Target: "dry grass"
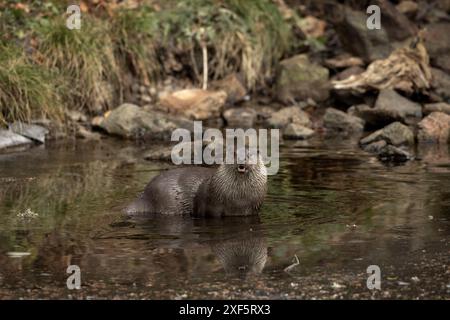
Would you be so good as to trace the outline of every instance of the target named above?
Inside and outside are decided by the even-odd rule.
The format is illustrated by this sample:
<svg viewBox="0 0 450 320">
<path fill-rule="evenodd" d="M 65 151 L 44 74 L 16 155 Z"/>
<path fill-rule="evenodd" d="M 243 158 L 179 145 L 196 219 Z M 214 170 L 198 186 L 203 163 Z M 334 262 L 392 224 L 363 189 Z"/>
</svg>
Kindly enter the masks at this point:
<svg viewBox="0 0 450 320">
<path fill-rule="evenodd" d="M 60 89 L 55 81 L 58 76 L 49 72 L 44 67 L 30 63 L 21 49 L 11 45 L 0 44 L 0 124 L 6 125 L 6 123 L 18 120 L 25 121 L 29 121 L 33 118 L 38 118 L 42 117 L 60 120 L 62 117 L 62 107 L 60 95 L 58 93 Z"/>
</svg>

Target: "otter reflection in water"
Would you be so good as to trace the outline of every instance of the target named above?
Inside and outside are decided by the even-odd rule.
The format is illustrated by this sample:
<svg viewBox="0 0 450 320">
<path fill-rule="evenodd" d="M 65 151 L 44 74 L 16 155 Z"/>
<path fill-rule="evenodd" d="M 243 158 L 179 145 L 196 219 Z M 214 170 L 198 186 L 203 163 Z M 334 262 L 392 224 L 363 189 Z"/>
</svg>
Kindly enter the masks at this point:
<svg viewBox="0 0 450 320">
<path fill-rule="evenodd" d="M 136 240 L 135 245 L 140 246 L 144 243 L 140 240 L 147 240 L 146 245 L 152 249 L 141 247 L 134 249 L 141 252 L 153 252 L 157 249 L 158 254 L 153 256 L 149 260 L 156 266 L 147 266 L 152 270 L 158 269 L 170 278 L 170 274 L 176 273 L 177 276 L 185 272 L 189 274 L 193 273 L 215 272 L 219 266 L 228 275 L 243 277 L 248 275 L 261 273 L 267 261 L 268 251 L 265 237 L 258 217 L 229 217 L 218 219 L 194 219 L 187 217 L 154 215 L 144 219 L 135 217 L 128 220 L 129 224 L 120 224 L 107 234 L 103 234 L 100 238 L 125 238 L 131 240 Z M 216 259 L 211 260 L 211 252 Z"/>
</svg>

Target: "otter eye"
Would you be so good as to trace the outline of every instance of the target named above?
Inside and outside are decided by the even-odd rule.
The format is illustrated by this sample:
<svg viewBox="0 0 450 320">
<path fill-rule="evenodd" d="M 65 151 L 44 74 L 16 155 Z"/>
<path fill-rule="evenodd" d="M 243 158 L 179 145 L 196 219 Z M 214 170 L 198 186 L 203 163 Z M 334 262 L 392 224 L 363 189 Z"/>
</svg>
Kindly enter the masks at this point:
<svg viewBox="0 0 450 320">
<path fill-rule="evenodd" d="M 241 172 L 245 172 L 245 165 L 243 164 L 239 164 L 238 167 L 238 171 Z"/>
</svg>

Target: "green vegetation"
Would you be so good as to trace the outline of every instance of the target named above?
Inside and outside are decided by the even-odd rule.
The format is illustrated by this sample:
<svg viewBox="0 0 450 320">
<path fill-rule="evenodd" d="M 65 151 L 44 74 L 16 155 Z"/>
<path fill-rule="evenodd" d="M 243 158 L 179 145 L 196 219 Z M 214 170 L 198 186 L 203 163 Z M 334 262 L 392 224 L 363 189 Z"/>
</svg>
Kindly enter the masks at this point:
<svg viewBox="0 0 450 320">
<path fill-rule="evenodd" d="M 93 107 L 99 110 L 98 106 L 112 106 L 113 99 L 111 86 L 115 84 L 120 77 L 114 54 L 113 44 L 109 34 L 108 24 L 96 18 L 88 16 L 82 20 L 83 26 L 81 30 L 71 30 L 66 27 L 64 19 L 58 18 L 52 20 L 47 24 L 39 28 L 37 32 L 39 41 L 38 52 L 42 55 L 45 65 L 51 69 L 55 69 L 64 76 L 68 85 L 67 97 L 65 99 L 69 106 L 83 107 L 91 111 Z"/>
<path fill-rule="evenodd" d="M 57 75 L 51 73 L 42 66 L 32 63 L 26 58 L 24 53 L 16 46 L 0 44 L 0 125 L 5 125 L 9 121 L 19 120 L 26 121 L 33 117 L 45 117 L 53 119 L 61 119 L 62 112 L 60 95 L 58 93 L 59 89 L 56 84 L 55 80 Z"/>
<path fill-rule="evenodd" d="M 38 116 L 60 118 L 61 108 L 77 108 L 92 114 L 99 113 L 121 103 L 124 91 L 129 89 L 134 80 L 147 85 L 153 84 L 169 75 L 189 78 L 195 83 L 201 83 L 202 67 L 202 43 L 207 47 L 209 79 L 220 79 L 232 72 L 241 72 L 250 90 L 263 85 L 271 77 L 279 60 L 291 52 L 293 40 L 292 23 L 284 20 L 276 5 L 271 0 L 201 0 L 160 2 L 161 7 L 140 5 L 136 8 L 116 8 L 111 11 L 94 9 L 82 14 L 82 30 L 69 30 L 65 24 L 65 8 L 62 4 L 33 2 L 28 5 L 26 14 L 23 7 L 17 7 L 17 1 L 10 0 L 0 6 L 0 30 L 2 34 L 3 48 L 0 52 L 0 120 L 2 124 L 19 119 L 26 121 Z"/>
</svg>

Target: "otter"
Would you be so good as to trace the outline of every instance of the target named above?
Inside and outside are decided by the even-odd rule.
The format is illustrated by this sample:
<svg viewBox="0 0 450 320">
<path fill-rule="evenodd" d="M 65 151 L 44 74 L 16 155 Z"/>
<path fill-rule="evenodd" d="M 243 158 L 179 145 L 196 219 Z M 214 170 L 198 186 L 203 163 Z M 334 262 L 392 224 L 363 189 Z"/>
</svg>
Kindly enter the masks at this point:
<svg viewBox="0 0 450 320">
<path fill-rule="evenodd" d="M 149 182 L 140 196 L 126 208 L 126 213 L 132 215 L 145 213 L 169 215 L 189 215 L 197 217 L 249 216 L 257 214 L 266 194 L 267 186 L 267 175 L 266 168 L 259 154 L 253 162 L 246 152 L 245 163 L 222 164 L 216 169 L 201 167 L 188 167 L 173 169 L 162 173 Z"/>
</svg>

